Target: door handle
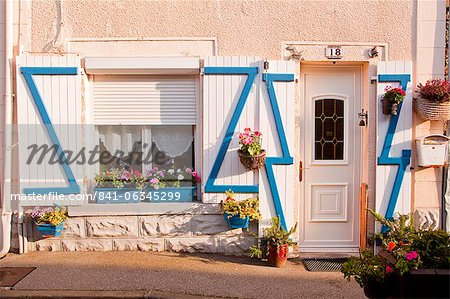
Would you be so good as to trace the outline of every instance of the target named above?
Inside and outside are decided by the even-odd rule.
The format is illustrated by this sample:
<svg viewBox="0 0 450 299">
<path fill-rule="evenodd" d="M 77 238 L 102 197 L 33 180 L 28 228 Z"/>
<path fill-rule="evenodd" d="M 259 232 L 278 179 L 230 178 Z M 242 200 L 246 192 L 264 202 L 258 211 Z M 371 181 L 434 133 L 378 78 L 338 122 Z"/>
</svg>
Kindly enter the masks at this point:
<svg viewBox="0 0 450 299">
<path fill-rule="evenodd" d="M 302 182 L 303 180 L 303 163 L 301 160 L 299 163 L 299 182 Z"/>
</svg>

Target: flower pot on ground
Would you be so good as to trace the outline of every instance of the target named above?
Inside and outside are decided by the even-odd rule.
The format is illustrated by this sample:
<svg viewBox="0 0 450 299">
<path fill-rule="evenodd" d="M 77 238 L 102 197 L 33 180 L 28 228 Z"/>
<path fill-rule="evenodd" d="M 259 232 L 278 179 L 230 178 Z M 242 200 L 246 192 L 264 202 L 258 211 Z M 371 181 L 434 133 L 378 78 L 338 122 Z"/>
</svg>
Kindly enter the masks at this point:
<svg viewBox="0 0 450 299">
<path fill-rule="evenodd" d="M 284 268 L 286 264 L 289 251 L 289 247 L 288 243 L 280 246 L 270 246 L 268 250 L 267 260 L 269 264 L 269 265 L 280 268 Z"/>
<path fill-rule="evenodd" d="M 262 168 L 265 164 L 266 154 L 265 150 L 261 149 L 262 143 L 262 134 L 258 131 L 253 131 L 249 128 L 245 128 L 244 132 L 239 134 L 239 143 L 241 147 L 238 151 L 240 161 L 246 169 L 254 171 Z"/>
<path fill-rule="evenodd" d="M 230 191 L 226 191 L 226 197 L 225 201 L 221 201 L 221 206 L 225 221 L 226 221 L 228 226 L 233 229 L 242 228 L 248 228 L 250 222 L 253 221 L 258 220 L 262 217 L 259 211 L 259 202 L 258 198 L 251 198 L 244 200 L 240 201 L 236 201 L 234 197 L 234 192 Z"/>
<path fill-rule="evenodd" d="M 419 84 L 417 89 L 418 95 L 414 101 L 414 108 L 417 113 L 419 117 L 425 120 L 440 121 L 445 121 L 450 119 L 450 82 L 448 81 L 437 79 L 427 81 L 425 85 Z"/>
<path fill-rule="evenodd" d="M 369 298 L 448 298 L 448 292 L 436 286 L 436 281 L 450 281 L 450 234 L 440 229 L 416 228 L 410 219 L 412 215 L 401 215 L 397 218 L 388 220 L 376 212 L 370 211 L 376 220 L 386 228 L 386 232 L 376 234 L 382 248 L 377 255 L 368 250 L 361 252 L 360 257 L 352 257 L 341 267 L 345 278 L 354 277 Z"/>
<path fill-rule="evenodd" d="M 297 243 L 291 239 L 293 233 L 295 233 L 297 228 L 297 224 L 288 231 L 285 230 L 281 225 L 279 217 L 273 217 L 271 220 L 271 226 L 263 230 L 263 235 L 260 239 L 259 244 L 251 247 L 251 256 L 260 258 L 267 259 L 269 265 L 281 268 L 285 267 L 289 250 L 289 246 L 296 246 Z"/>
<path fill-rule="evenodd" d="M 403 100 L 406 94 L 405 91 L 403 91 L 401 87 L 393 88 L 389 86 L 385 89 L 385 93 L 381 101 L 382 105 L 382 111 L 384 115 L 397 115 L 398 113 L 398 109 L 399 105 Z"/>
<path fill-rule="evenodd" d="M 36 225 L 38 231 L 43 238 L 58 237 L 62 233 L 64 226 L 64 221 L 68 218 L 66 210 L 58 207 L 54 208 L 50 207 L 46 208 L 35 207 L 30 215 L 34 221 Z"/>
</svg>

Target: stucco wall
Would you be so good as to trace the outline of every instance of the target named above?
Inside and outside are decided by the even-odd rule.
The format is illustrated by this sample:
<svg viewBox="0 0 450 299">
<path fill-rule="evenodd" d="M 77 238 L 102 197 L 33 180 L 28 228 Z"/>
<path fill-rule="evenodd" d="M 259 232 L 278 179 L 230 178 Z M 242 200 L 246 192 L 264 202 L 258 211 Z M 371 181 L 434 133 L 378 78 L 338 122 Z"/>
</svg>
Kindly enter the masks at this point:
<svg viewBox="0 0 450 299">
<path fill-rule="evenodd" d="M 205 37 L 217 40 L 217 55 L 248 55 L 279 59 L 284 54 L 282 47 L 283 41 L 321 41 L 333 43 L 350 42 L 387 43 L 389 60 L 413 60 L 415 64 L 414 85 L 429 78 L 443 76 L 443 28 L 445 28 L 445 16 L 442 12 L 445 8 L 445 0 L 417 0 L 315 1 L 236 1 L 226 0 L 204 1 L 158 1 L 122 0 L 112 1 L 39 0 L 32 2 L 28 17 L 32 19 L 29 25 L 26 17 L 22 18 L 22 43 L 28 52 L 67 51 L 69 41 L 79 39 L 132 38 L 139 39 L 144 37 L 155 38 L 170 37 L 174 38 Z M 433 169 L 416 169 L 414 179 L 416 187 L 413 196 L 417 207 L 435 209 L 439 207 L 441 171 Z M 415 118 L 416 137 L 431 132 L 442 132 L 442 124 L 425 122 Z"/>
<path fill-rule="evenodd" d="M 81 1 L 63 0 L 61 10 L 57 0 L 39 0 L 32 3 L 31 51 L 44 51 L 49 49 L 53 39 L 65 41 L 77 38 L 146 37 L 218 37 L 218 55 L 250 55 L 276 59 L 281 57 L 281 44 L 283 40 L 321 41 L 348 42 L 354 41 L 389 42 L 391 60 L 412 60 L 415 6 L 413 0 L 385 1 L 387 0 L 345 1 L 229 1 L 224 0 L 206 1 L 135 1 L 131 0 L 105 1 Z"/>
</svg>

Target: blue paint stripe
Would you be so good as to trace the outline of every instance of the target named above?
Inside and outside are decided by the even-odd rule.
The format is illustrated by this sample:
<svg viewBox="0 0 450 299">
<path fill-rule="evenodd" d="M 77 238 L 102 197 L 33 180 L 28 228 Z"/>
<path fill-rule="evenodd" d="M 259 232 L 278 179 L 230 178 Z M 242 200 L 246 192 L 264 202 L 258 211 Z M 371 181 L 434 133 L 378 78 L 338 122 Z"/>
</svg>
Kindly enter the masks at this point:
<svg viewBox="0 0 450 299">
<path fill-rule="evenodd" d="M 21 70 L 20 68 L 22 74 L 39 75 L 77 75 L 79 69 L 76 67 L 21 67 Z"/>
<path fill-rule="evenodd" d="M 238 122 L 249 95 L 256 76 L 258 72 L 258 67 L 205 67 L 203 72 L 207 75 L 222 75 L 226 74 L 247 75 L 247 78 L 235 109 L 229 124 L 225 133 L 225 135 L 214 163 L 204 188 L 206 193 L 213 193 L 224 192 L 230 189 L 237 193 L 258 193 L 259 189 L 259 185 L 215 185 L 215 180 L 216 180 L 227 151 L 231 142 Z"/>
<path fill-rule="evenodd" d="M 290 154 L 287 139 L 285 133 L 279 108 L 273 84 L 273 82 L 291 82 L 295 79 L 293 74 L 274 74 L 266 73 L 262 77 L 266 84 L 272 111 L 274 118 L 279 140 L 282 150 L 282 157 L 266 157 L 265 167 L 272 197 L 276 213 L 280 219 L 280 223 L 283 228 L 287 230 L 287 226 L 282 205 L 273 169 L 274 165 L 291 165 L 294 161 Z"/>
<path fill-rule="evenodd" d="M 378 159 L 378 165 L 398 165 L 399 167 L 397 171 L 393 187 L 390 196 L 387 209 L 385 214 L 385 218 L 389 219 L 393 218 L 401 187 L 407 167 L 410 163 L 411 158 L 411 149 L 406 149 L 402 150 L 402 157 L 389 157 L 390 152 L 398 123 L 398 122 L 403 102 L 398 107 L 398 114 L 391 116 L 381 155 Z M 398 82 L 405 92 L 407 88 L 407 84 L 411 81 L 411 76 L 408 74 L 383 74 L 378 76 L 378 82 Z M 388 227 L 382 227 L 382 232 L 386 231 Z"/>
<path fill-rule="evenodd" d="M 73 173 L 68 163 L 60 142 L 55 131 L 38 89 L 33 78 L 33 75 L 78 75 L 78 68 L 74 67 L 21 67 L 20 70 L 25 79 L 33 100 L 37 108 L 39 115 L 50 140 L 55 147 L 57 154 L 60 159 L 65 177 L 70 187 L 42 188 L 24 188 L 24 194 L 46 194 L 51 192 L 55 192 L 65 194 L 80 193 L 80 188 L 76 181 Z"/>
</svg>

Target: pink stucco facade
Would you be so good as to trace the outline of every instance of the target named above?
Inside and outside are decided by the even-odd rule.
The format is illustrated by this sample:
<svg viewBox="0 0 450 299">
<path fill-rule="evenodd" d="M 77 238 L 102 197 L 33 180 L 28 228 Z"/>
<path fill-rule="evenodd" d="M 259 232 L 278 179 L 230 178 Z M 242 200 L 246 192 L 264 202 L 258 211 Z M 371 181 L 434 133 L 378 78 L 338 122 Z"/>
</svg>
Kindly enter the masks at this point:
<svg viewBox="0 0 450 299">
<path fill-rule="evenodd" d="M 15 1 L 14 29 L 14 55 L 55 55 L 76 54 L 83 56 L 202 56 L 257 56 L 269 59 L 285 59 L 289 53 L 285 50 L 286 45 L 293 44 L 300 50 L 305 49 L 304 60 L 299 62 L 300 70 L 303 63 L 328 62 L 323 55 L 323 46 L 338 44 L 348 48 L 347 55 L 340 61 L 364 65 L 364 106 L 369 110 L 369 124 L 375 124 L 375 115 L 370 113 L 376 110 L 376 87 L 369 84 L 369 79 L 376 74 L 376 61 L 413 61 L 412 87 L 431 78 L 443 78 L 445 74 L 445 0 L 436 0 L 318 1 L 256 1 L 244 0 L 186 1 L 102 0 L 98 1 L 48 0 L 26 1 Z M 438 226 L 442 200 L 442 170 L 438 168 L 418 168 L 413 158 L 411 202 L 412 210 L 418 210 L 433 218 L 434 224 Z M 376 125 L 371 125 L 365 134 L 364 147 L 368 153 L 363 158 L 363 181 L 369 185 L 369 207 L 375 207 L 374 188 L 375 184 L 376 144 Z M 444 122 L 424 122 L 413 113 L 413 140 L 417 137 L 432 133 L 443 134 Z M 376 45 L 380 50 L 380 57 L 376 60 L 367 59 L 365 52 Z M 295 174 L 297 178 L 299 166 L 297 156 L 300 149 L 295 147 Z M 3 13 L 0 5 L 0 30 L 3 25 Z M 0 91 L 3 76 L 0 72 Z M 297 117 L 296 126 L 302 126 Z M 4 161 L 0 152 L 0 164 Z M 301 114 L 296 106 L 296 115 Z M 296 201 L 300 201 L 300 196 L 296 195 Z M 297 94 L 296 103 L 301 101 Z M 0 56 L 4 52 L 0 46 Z M 4 61 L 0 60 L 0 68 Z M 2 41 L 3 29 L 0 35 Z M 104 44 L 111 43 L 111 47 Z"/>
</svg>

